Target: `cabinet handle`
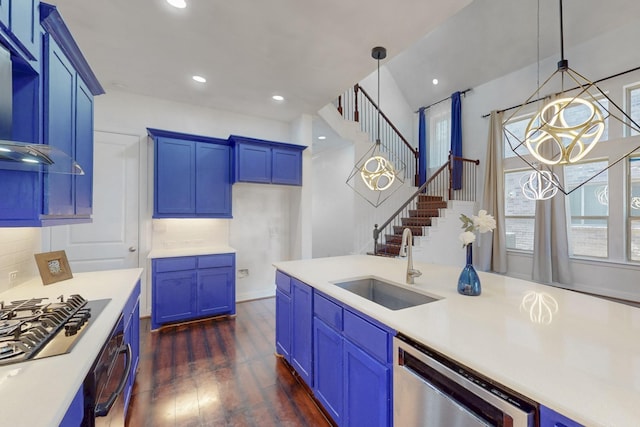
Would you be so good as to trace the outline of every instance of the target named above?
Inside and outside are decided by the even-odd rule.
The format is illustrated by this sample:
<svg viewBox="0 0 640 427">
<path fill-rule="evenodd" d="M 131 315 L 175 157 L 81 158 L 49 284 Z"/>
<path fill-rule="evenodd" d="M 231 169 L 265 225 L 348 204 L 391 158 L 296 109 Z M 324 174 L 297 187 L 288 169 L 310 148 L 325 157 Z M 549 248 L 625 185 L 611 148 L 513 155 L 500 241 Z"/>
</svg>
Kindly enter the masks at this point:
<svg viewBox="0 0 640 427">
<path fill-rule="evenodd" d="M 129 252 L 136 252 L 137 248 L 136 250 L 136 247 L 132 246 L 128 248 Z"/>
</svg>

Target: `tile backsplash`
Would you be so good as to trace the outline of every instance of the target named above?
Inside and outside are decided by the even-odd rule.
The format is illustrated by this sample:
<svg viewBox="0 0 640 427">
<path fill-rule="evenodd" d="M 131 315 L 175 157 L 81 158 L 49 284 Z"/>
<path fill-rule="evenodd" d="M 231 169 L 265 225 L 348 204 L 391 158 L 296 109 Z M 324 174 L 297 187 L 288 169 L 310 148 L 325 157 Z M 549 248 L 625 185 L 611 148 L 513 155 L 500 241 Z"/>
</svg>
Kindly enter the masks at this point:
<svg viewBox="0 0 640 427">
<path fill-rule="evenodd" d="M 41 252 L 41 229 L 37 228 L 0 228 L 0 292 L 4 291 L 14 286 L 39 276 L 39 275 L 33 254 Z M 15 279 L 11 280 L 9 277 L 12 272 L 17 272 Z"/>
<path fill-rule="evenodd" d="M 152 247 L 155 249 L 165 249 L 225 245 L 229 245 L 229 224 L 230 220 L 220 219 L 154 219 L 152 227 Z"/>
</svg>

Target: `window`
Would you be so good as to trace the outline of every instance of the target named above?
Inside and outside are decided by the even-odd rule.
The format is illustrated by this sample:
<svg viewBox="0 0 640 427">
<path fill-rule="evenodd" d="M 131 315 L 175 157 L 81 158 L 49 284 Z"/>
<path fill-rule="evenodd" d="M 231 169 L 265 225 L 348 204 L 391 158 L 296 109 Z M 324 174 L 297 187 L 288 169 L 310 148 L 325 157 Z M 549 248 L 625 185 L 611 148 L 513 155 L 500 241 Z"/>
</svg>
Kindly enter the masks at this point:
<svg viewBox="0 0 640 427">
<path fill-rule="evenodd" d="M 505 211 L 505 225 L 507 249 L 516 249 L 520 250 L 533 251 L 534 228 L 535 202 L 526 198 L 521 189 L 521 180 L 528 176 L 532 170 L 521 170 L 519 171 L 508 171 L 504 173 L 505 193 L 504 207 Z"/>
<path fill-rule="evenodd" d="M 528 150 L 524 144 L 520 145 L 519 144 L 524 141 L 526 127 L 531 119 L 530 115 L 526 117 L 520 117 L 512 119 L 507 123 L 505 124 L 503 133 L 504 145 L 504 158 L 514 157 L 517 155 L 513 150 L 515 149 L 520 156 L 524 156 L 528 154 Z"/>
<path fill-rule="evenodd" d="M 629 244 L 629 259 L 633 261 L 640 261 L 640 156 L 638 157 L 629 157 L 628 162 L 629 179 L 628 188 L 628 215 L 628 232 L 629 236 L 628 240 Z"/>
<path fill-rule="evenodd" d="M 634 122 L 640 125 L 640 85 L 636 85 L 631 87 L 627 88 L 626 96 L 627 102 L 627 113 L 631 118 Z M 629 136 L 638 135 L 638 132 L 632 129 L 625 127 L 626 131 L 625 136 Z"/>
<path fill-rule="evenodd" d="M 596 161 L 564 166 L 565 189 L 570 193 L 566 199 L 568 215 L 570 216 L 570 223 L 568 230 L 569 249 L 571 255 L 576 256 L 608 258 L 608 222 L 609 212 L 608 183 L 608 170 L 604 171 L 585 184 L 576 189 L 580 184 L 608 166 L 607 161 Z"/>
<path fill-rule="evenodd" d="M 443 102 L 429 108 L 428 113 L 428 128 L 429 132 L 428 139 L 428 153 L 427 158 L 429 175 L 447 162 L 451 144 L 451 134 L 450 130 L 451 122 L 451 106 L 450 102 Z"/>
</svg>

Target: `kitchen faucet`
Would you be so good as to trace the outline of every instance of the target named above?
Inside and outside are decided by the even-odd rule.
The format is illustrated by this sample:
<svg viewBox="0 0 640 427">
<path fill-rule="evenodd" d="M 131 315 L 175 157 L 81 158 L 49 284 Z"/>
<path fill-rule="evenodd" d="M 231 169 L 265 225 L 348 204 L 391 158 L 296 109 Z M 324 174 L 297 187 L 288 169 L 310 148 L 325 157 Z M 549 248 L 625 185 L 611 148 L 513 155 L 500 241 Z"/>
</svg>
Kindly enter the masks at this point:
<svg viewBox="0 0 640 427">
<path fill-rule="evenodd" d="M 412 251 L 413 242 L 413 238 L 412 233 L 410 228 L 404 228 L 401 241 L 400 257 L 407 256 L 408 251 L 408 258 L 406 278 L 406 284 L 414 284 L 414 278 L 421 276 L 422 273 L 418 270 L 413 268 Z"/>
</svg>

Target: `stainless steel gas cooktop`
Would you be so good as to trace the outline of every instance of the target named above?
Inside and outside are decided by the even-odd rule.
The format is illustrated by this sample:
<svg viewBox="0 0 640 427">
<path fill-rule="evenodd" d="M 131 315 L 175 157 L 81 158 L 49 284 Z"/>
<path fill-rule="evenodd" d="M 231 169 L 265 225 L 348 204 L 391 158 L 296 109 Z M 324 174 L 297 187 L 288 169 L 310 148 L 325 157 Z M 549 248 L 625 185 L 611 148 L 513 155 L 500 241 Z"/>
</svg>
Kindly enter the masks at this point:
<svg viewBox="0 0 640 427">
<path fill-rule="evenodd" d="M 24 300 L 12 301 L 8 304 L 0 300 L 0 366 L 20 362 L 68 353 L 87 330 L 110 301 L 110 299 L 87 301 L 79 295 L 71 295 L 65 299 L 63 295 L 52 301 L 46 298 L 35 298 Z"/>
</svg>

